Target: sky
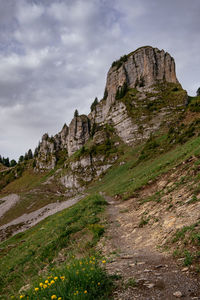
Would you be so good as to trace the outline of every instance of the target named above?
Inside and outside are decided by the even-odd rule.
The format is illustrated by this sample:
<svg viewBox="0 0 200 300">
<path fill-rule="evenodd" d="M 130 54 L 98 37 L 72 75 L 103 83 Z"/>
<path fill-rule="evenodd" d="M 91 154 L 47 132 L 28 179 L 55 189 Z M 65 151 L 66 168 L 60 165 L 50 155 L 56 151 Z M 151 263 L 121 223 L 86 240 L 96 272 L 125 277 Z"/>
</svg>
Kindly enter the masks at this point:
<svg viewBox="0 0 200 300">
<path fill-rule="evenodd" d="M 16 159 L 30 148 L 34 150 L 45 131 L 52 135 L 60 131 L 65 123 L 69 124 L 76 108 L 80 114 L 89 114 L 90 106 L 96 96 L 102 99 L 108 70 L 114 60 L 142 46 L 149 45 L 169 52 L 175 59 L 176 64 L 177 78 L 189 95 L 195 95 L 197 89 L 200 85 L 200 0 L 194 0 L 64 0 L 0 0 L 0 155 Z"/>
</svg>

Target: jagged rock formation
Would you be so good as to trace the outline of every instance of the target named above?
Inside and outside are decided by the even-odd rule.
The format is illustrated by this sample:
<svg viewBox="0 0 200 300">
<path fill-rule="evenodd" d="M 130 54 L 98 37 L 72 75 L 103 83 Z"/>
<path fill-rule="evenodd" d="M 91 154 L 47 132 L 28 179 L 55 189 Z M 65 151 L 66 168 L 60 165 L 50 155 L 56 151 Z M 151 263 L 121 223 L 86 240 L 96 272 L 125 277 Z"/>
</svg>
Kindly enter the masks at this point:
<svg viewBox="0 0 200 300">
<path fill-rule="evenodd" d="M 167 53 L 162 50 L 148 46 L 140 48 L 126 56 L 122 61 L 115 62 L 108 72 L 106 87 L 108 94 L 107 103 L 109 104 L 114 102 L 115 96 L 118 88 L 126 82 L 129 88 L 134 88 L 140 86 L 150 87 L 158 81 L 163 81 L 175 83 L 179 83 L 176 77 L 175 68 L 175 63 L 173 58 Z"/>
<path fill-rule="evenodd" d="M 52 169 L 55 167 L 56 163 L 56 158 L 54 154 L 56 149 L 54 139 L 49 137 L 47 133 L 43 135 L 41 143 L 39 145 L 38 151 L 38 155 L 36 161 L 36 169 L 42 170 L 45 169 Z"/>
<path fill-rule="evenodd" d="M 128 116 L 126 105 L 120 101 L 116 101 L 116 94 L 125 84 L 128 89 L 137 89 L 138 93 L 138 100 L 142 97 L 146 98 L 145 92 L 150 92 L 152 93 L 157 92 L 151 87 L 159 82 L 165 82 L 178 84 L 175 71 L 175 63 L 173 58 L 167 53 L 158 49 L 149 46 L 140 48 L 126 56 L 122 57 L 120 60 L 113 63 L 108 73 L 107 78 L 106 86 L 105 90 L 107 91 L 107 98 L 98 105 L 95 110 L 89 116 L 92 120 L 98 124 L 103 124 L 106 122 L 111 122 L 116 129 L 117 133 L 125 143 L 132 143 L 136 140 L 138 140 L 138 125 Z M 157 129 L 160 124 L 157 123 Z M 150 135 L 146 134 L 145 138 Z"/>
<path fill-rule="evenodd" d="M 88 140 L 90 136 L 90 122 L 87 116 L 83 115 L 80 116 L 76 117 L 75 116 L 72 120 L 69 126 L 68 143 L 67 141 L 68 147 L 68 151 L 70 157 L 74 152 L 75 152 L 81 148 Z"/>
<path fill-rule="evenodd" d="M 133 145 L 148 138 L 150 134 L 159 129 L 162 124 L 169 123 L 178 107 L 181 108 L 185 104 L 187 97 L 187 93 L 183 90 L 176 77 L 175 66 L 174 59 L 167 53 L 162 50 L 148 46 L 142 47 L 131 53 L 122 57 L 113 63 L 108 73 L 107 78 L 104 97 L 95 107 L 89 115 L 81 115 L 73 118 L 69 126 L 65 124 L 61 132 L 49 139 L 48 135 L 44 135 L 40 144 L 38 156 L 36 159 L 36 170 L 54 168 L 59 157 L 58 152 L 66 150 L 66 159 L 71 156 L 78 150 L 83 149 L 82 153 L 72 161 L 68 162 L 68 168 L 66 174 L 62 176 L 61 181 L 70 191 L 76 189 L 82 190 L 83 186 L 101 174 L 110 167 L 117 157 L 113 158 L 105 157 L 106 152 L 103 155 L 90 150 L 85 152 L 84 146 L 90 141 L 94 146 L 102 145 L 106 145 L 110 137 L 105 131 L 105 126 L 110 126 L 116 136 L 118 136 L 124 143 Z"/>
</svg>

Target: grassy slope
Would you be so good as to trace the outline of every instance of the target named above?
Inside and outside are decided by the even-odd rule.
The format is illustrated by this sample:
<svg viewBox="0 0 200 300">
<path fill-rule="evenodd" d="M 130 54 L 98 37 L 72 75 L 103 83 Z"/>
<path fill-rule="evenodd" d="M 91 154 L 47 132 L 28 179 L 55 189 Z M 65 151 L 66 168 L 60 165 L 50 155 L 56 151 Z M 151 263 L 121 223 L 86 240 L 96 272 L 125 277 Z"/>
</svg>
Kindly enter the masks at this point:
<svg viewBox="0 0 200 300">
<path fill-rule="evenodd" d="M 56 265 L 62 265 L 63 260 L 71 261 L 73 255 L 80 257 L 87 256 L 94 252 L 94 247 L 104 230 L 101 218 L 105 203 L 102 197 L 93 194 L 71 208 L 46 219 L 36 226 L 24 233 L 16 235 L 1 244 L 0 261 L 0 287 L 3 296 L 0 299 L 8 299 L 8 295 L 15 294 L 19 290 L 21 286 L 31 283 L 38 278 L 38 273 L 45 271 L 52 274 L 52 268 Z M 126 147 L 125 154 L 121 156 L 119 161 L 112 167 L 102 179 L 91 186 L 89 190 L 90 193 L 103 192 L 112 196 L 117 194 L 126 199 L 130 197 L 146 184 L 155 180 L 161 175 L 175 168 L 185 160 L 191 156 L 200 157 L 200 137 L 191 130 L 186 135 L 183 129 L 183 137 L 187 139 L 175 140 L 179 134 L 179 128 L 168 135 L 156 138 L 156 141 L 151 141 L 145 145 L 140 145 L 133 149 Z M 3 190 L 4 194 L 12 192 L 21 193 L 27 193 L 30 189 L 41 188 L 42 184 L 50 174 L 37 175 L 28 171 L 26 171 L 22 177 L 17 180 L 12 182 Z M 190 232 L 194 232 L 195 226 L 183 230 L 180 235 L 177 232 L 177 241 Z M 25 199 L 24 205 L 26 206 L 34 200 L 30 196 L 28 204 Z M 37 198 L 40 202 L 41 195 Z M 56 196 L 52 196 L 54 201 Z M 195 236 L 199 234 L 198 231 Z"/>
<path fill-rule="evenodd" d="M 46 205 L 59 201 L 60 202 L 66 200 L 66 198 L 63 194 L 64 189 L 58 181 L 54 180 L 53 184 L 51 183 L 48 184 L 44 182 L 56 172 L 56 169 L 49 172 L 43 173 L 37 173 L 32 170 L 32 168 L 28 167 L 23 172 L 21 176 L 8 184 L 0 191 L 0 198 L 10 194 L 15 193 L 20 195 L 20 201 L 15 204 L 11 209 L 4 214 L 0 221 L 0 226 L 7 223 L 20 216 L 26 213 L 30 213 L 36 210 L 41 208 Z M 56 193 L 60 191 L 60 194 Z"/>
<path fill-rule="evenodd" d="M 110 170 L 109 170 L 100 183 L 95 184 L 92 190 L 98 191 L 102 191 L 112 196 L 117 194 L 122 195 L 125 199 L 131 196 L 138 189 L 145 185 L 150 181 L 155 180 L 159 176 L 164 173 L 176 166 L 184 160 L 193 155 L 200 156 L 200 137 L 195 137 L 187 142 L 183 145 L 178 145 L 173 149 L 154 158 L 148 159 L 150 160 L 138 161 L 140 152 L 134 151 L 132 153 L 132 159 L 125 163 L 121 165 L 119 164 Z M 152 153 L 156 150 L 152 149 Z"/>
<path fill-rule="evenodd" d="M 104 230 L 101 224 L 100 216 L 102 212 L 105 203 L 101 196 L 90 196 L 71 208 L 46 219 L 36 226 L 24 233 L 16 235 L 1 244 L 1 257 L 0 261 L 1 267 L 0 272 L 1 284 L 1 288 L 6 295 L 17 292 L 21 286 L 31 282 L 33 278 L 37 278 L 37 274 L 43 269 L 51 270 L 54 265 L 58 264 L 60 255 L 64 259 L 70 259 L 72 253 L 78 256 L 84 256 L 93 251 L 93 247 Z M 141 152 L 141 146 L 126 153 L 120 160 L 126 162 L 120 165 L 114 166 L 102 179 L 91 188 L 90 192 L 104 192 L 110 195 L 120 194 L 125 198 L 129 197 L 135 192 L 150 181 L 154 180 L 162 174 L 177 166 L 184 160 L 192 156 L 200 157 L 200 137 L 194 137 L 184 144 L 176 146 L 166 153 L 159 155 L 154 159 L 150 158 L 143 161 L 138 160 Z"/>
<path fill-rule="evenodd" d="M 97 195 L 93 195 L 86 198 L 71 208 L 51 216 L 44 220 L 39 224 L 23 233 L 18 234 L 2 243 L 1 242 L 0 269 L 0 281 L 1 299 L 8 299 L 8 295 L 16 295 L 17 291 L 23 286 L 37 278 L 38 274 L 42 270 L 50 271 L 55 264 L 59 264 L 59 259 L 63 260 L 70 259 L 74 255 L 81 257 L 94 253 L 93 247 L 104 232 L 104 228 L 100 221 L 100 216 L 104 210 L 105 202 L 101 196 Z"/>
</svg>

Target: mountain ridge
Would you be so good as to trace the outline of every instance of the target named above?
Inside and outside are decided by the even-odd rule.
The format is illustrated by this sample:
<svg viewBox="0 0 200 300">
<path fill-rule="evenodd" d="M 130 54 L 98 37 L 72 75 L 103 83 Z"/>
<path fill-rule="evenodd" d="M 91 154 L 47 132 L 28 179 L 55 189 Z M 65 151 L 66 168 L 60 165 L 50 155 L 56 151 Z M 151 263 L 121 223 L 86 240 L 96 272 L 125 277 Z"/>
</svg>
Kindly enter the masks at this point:
<svg viewBox="0 0 200 300">
<path fill-rule="evenodd" d="M 173 299 L 178 296 L 183 296 L 187 299 L 196 299 L 200 294 L 198 279 L 199 269 L 199 218 L 200 196 L 199 174 L 200 170 L 200 120 L 199 115 L 200 97 L 189 97 L 174 76 L 174 60 L 166 53 L 157 49 L 162 71 L 154 64 L 155 60 L 154 55 L 148 60 L 149 53 L 154 53 L 153 47 L 145 47 L 136 51 L 139 61 L 145 64 L 144 78 L 132 76 L 135 71 L 130 71 L 127 76 L 125 71 L 134 67 L 133 56 L 124 56 L 114 63 L 110 69 L 103 99 L 99 102 L 95 98 L 89 115 L 78 115 L 77 110 L 69 127 L 65 124 L 60 132 L 53 137 L 44 134 L 41 141 L 32 158 L 31 152 L 15 166 L 0 171 L 0 208 L 3 212 L 0 221 L 1 254 L 0 259 L 0 285 L 3 300 L 28 297 L 34 300 L 37 291 L 39 298 L 86 299 L 132 299 L 136 297 L 142 300 L 148 297 L 156 299 Z M 93 270 L 97 277 L 92 280 L 82 276 L 83 264 L 93 277 Z M 165 81 L 167 76 L 163 76 L 166 63 L 166 70 L 170 71 L 169 61 L 171 65 L 172 82 Z M 53 276 L 55 281 L 47 289 L 43 289 L 43 284 Z M 160 80 L 155 80 L 154 76 L 160 75 Z"/>
</svg>

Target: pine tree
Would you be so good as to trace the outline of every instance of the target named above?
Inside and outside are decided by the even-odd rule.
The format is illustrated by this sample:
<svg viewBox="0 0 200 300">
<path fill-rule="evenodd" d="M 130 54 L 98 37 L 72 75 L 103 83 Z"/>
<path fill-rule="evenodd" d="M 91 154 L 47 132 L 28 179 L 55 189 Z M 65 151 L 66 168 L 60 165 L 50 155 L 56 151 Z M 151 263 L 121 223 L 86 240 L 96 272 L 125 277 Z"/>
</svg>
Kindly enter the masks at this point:
<svg viewBox="0 0 200 300">
<path fill-rule="evenodd" d="M 19 162 L 18 160 L 19 163 L 24 161 L 24 156 L 22 154 L 19 158 Z"/>
<path fill-rule="evenodd" d="M 77 108 L 74 113 L 74 117 L 76 117 L 76 119 L 79 115 Z"/>
<path fill-rule="evenodd" d="M 6 158 L 3 157 L 2 161 L 3 165 L 6 165 L 4 166 L 9 167 L 10 165 L 9 158 L 8 157 Z"/>
<path fill-rule="evenodd" d="M 10 167 L 14 167 L 17 163 L 13 158 L 10 162 Z"/>
<path fill-rule="evenodd" d="M 34 153 L 34 157 L 37 157 L 38 155 L 38 147 L 36 147 Z"/>
<path fill-rule="evenodd" d="M 98 98 L 96 97 L 92 104 L 90 108 L 91 110 L 91 112 L 95 110 L 96 108 L 97 103 L 98 105 Z"/>
<path fill-rule="evenodd" d="M 28 152 L 28 159 L 32 159 L 33 158 L 33 154 L 31 149 L 29 149 Z"/>
</svg>

